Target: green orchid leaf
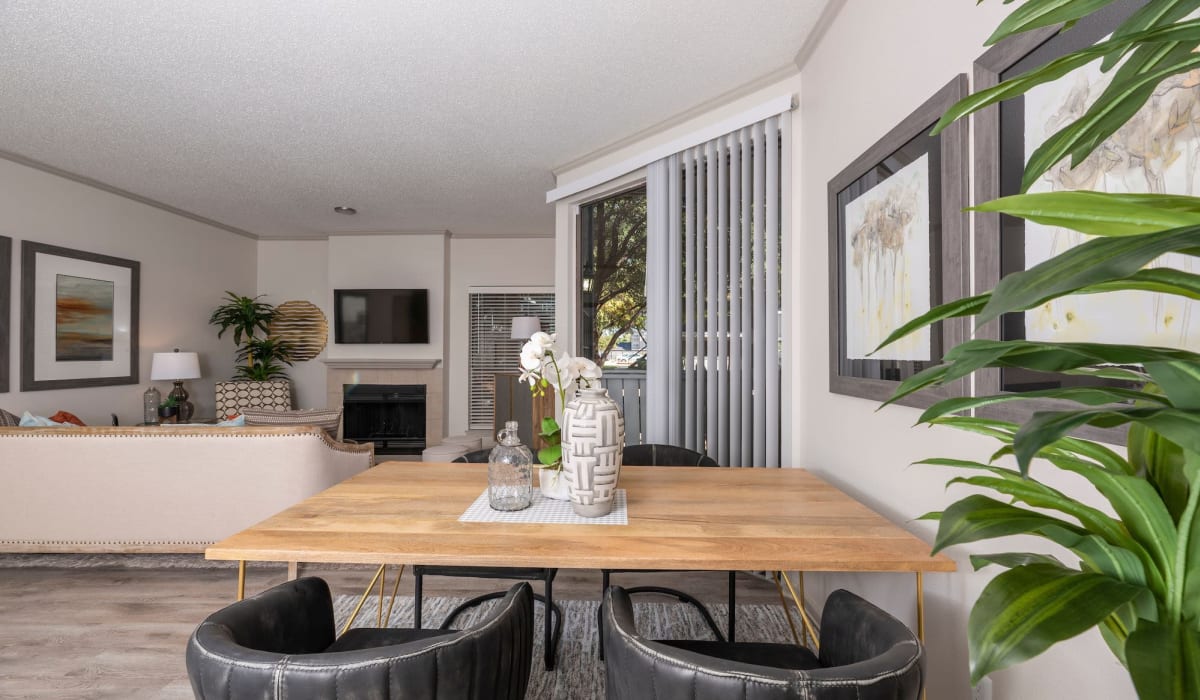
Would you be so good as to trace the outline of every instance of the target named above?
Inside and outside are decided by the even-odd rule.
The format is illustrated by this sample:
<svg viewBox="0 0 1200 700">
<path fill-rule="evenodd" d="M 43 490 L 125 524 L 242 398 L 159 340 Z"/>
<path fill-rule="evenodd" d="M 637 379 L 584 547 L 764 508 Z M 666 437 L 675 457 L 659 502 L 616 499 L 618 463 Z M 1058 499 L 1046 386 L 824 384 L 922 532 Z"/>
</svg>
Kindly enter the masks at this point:
<svg viewBox="0 0 1200 700">
<path fill-rule="evenodd" d="M 1125 656 L 1131 679 L 1140 698 L 1160 700 L 1193 700 L 1200 696 L 1200 633 L 1193 624 L 1139 620 L 1136 629 L 1129 634 L 1125 644 Z"/>
<path fill-rule="evenodd" d="M 1098 379 L 1107 379 L 1140 383 L 1149 382 L 1149 376 L 1136 370 L 1122 367 L 1104 366 L 1100 367 L 1084 367 L 1063 371 L 1064 374 L 1092 377 Z"/>
<path fill-rule="evenodd" d="M 1065 567 L 1060 561 L 1052 556 L 1032 553 L 1000 553 L 994 554 L 971 555 L 969 558 L 974 570 L 978 571 L 986 566 L 995 565 L 1010 569 L 1031 564 L 1044 564 Z"/>
<path fill-rule="evenodd" d="M 1188 500 L 1179 518 L 1176 568 L 1176 577 L 1184 579 L 1176 600 L 1171 602 L 1170 609 L 1177 609 L 1182 617 L 1196 622 L 1200 621 L 1200 454 L 1187 453 L 1183 470 L 1186 478 L 1191 484 Z"/>
<path fill-rule="evenodd" d="M 562 449 L 561 445 L 556 444 L 539 449 L 537 455 L 539 462 L 544 465 L 555 465 L 561 463 Z"/>
<path fill-rule="evenodd" d="M 984 43 L 989 46 L 1009 36 L 1039 28 L 1052 26 L 1067 22 L 1073 22 L 1094 12 L 1113 2 L 1115 0 L 1028 0 L 1025 4 L 1010 14 Z"/>
<path fill-rule="evenodd" d="M 1031 268 L 1008 275 L 999 282 L 985 308 L 977 315 L 976 324 L 981 326 L 1007 312 L 1027 308 L 1038 301 L 1090 285 L 1122 279 L 1132 275 L 1164 253 L 1200 250 L 1200 226 L 1189 226 L 1170 230 L 1133 236 L 1089 240 Z"/>
<path fill-rule="evenodd" d="M 929 408 L 918 418 L 918 423 L 925 423 L 943 415 L 969 410 L 999 403 L 1044 398 L 1052 398 L 1074 401 L 1085 405 L 1096 406 L 1129 401 L 1147 401 L 1162 405 L 1170 405 L 1164 397 L 1139 391 L 1112 387 L 1064 387 L 1053 389 L 973 397 L 955 397 L 940 401 Z"/>
<path fill-rule="evenodd" d="M 1044 225 L 1061 227 L 1096 236 L 1115 237 L 1138 235 L 1200 224 L 1200 209 L 1187 209 L 1177 200 L 1190 200 L 1195 208 L 1195 198 L 1173 195 L 1154 195 L 1157 199 L 1170 200 L 1171 206 L 1155 205 L 1156 200 L 1145 196 L 1138 200 L 1095 191 L 1079 190 L 1021 194 L 998 198 L 970 208 L 972 211 L 1001 213 L 1033 221 Z"/>
<path fill-rule="evenodd" d="M 950 367 L 949 365 L 935 365 L 919 372 L 902 381 L 892 396 L 878 408 L 881 409 L 909 395 L 931 386 L 936 386 L 944 383 L 943 377 Z"/>
<path fill-rule="evenodd" d="M 560 427 L 555 418 L 551 417 L 541 419 L 539 437 L 549 441 L 553 441 L 557 444 L 560 434 Z"/>
<path fill-rule="evenodd" d="M 976 683 L 988 674 L 1036 656 L 1057 642 L 1072 638 L 1098 624 L 1119 607 L 1133 600 L 1143 590 L 1101 574 L 1085 573 L 1047 563 L 1034 563 L 1013 568 L 998 575 L 985 587 L 970 614 L 968 628 L 972 683 Z"/>
<path fill-rule="evenodd" d="M 1010 505 L 982 495 L 970 495 L 956 502 L 943 511 L 933 549 L 935 554 L 949 546 L 1017 534 L 1038 534 L 1043 528 L 1057 527 L 1080 536 L 1088 534 L 1084 528 L 1051 516 Z"/>
</svg>

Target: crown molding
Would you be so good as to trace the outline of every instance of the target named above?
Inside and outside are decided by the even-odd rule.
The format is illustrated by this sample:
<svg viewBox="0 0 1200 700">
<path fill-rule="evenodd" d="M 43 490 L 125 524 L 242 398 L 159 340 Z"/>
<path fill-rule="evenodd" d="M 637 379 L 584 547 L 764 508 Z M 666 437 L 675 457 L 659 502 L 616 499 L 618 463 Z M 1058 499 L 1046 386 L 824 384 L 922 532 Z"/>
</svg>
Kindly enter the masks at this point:
<svg viewBox="0 0 1200 700">
<path fill-rule="evenodd" d="M 823 9 L 812 29 L 805 38 L 793 61 L 798 70 L 802 71 L 807 62 L 818 46 L 842 9 L 846 5 L 846 0 L 829 0 Z"/>
<path fill-rule="evenodd" d="M 122 189 L 88 177 L 71 172 L 13 152 L 0 150 L 0 158 L 87 186 L 206 225 L 240 236 L 258 240 L 260 236 L 249 231 L 214 220 Z"/>
<path fill-rule="evenodd" d="M 799 73 L 798 65 L 792 62 L 742 85 L 696 105 L 635 133 L 551 169 L 551 173 L 557 178 L 564 173 L 611 154 L 692 120 L 720 107 L 795 75 Z M 833 0 L 838 3 L 845 0 Z"/>
</svg>

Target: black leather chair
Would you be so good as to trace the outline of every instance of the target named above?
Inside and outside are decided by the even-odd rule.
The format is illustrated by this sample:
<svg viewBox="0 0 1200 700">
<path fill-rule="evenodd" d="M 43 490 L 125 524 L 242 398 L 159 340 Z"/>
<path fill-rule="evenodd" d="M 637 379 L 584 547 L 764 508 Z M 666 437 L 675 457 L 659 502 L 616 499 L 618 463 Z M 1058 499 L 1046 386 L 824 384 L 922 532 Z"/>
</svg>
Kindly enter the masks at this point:
<svg viewBox="0 0 1200 700">
<path fill-rule="evenodd" d="M 747 643 L 725 643 L 709 641 L 651 641 L 640 636 L 635 629 L 631 600 L 623 589 L 616 585 L 608 590 L 602 608 L 604 636 L 608 647 L 606 674 L 608 700 L 640 700 L 651 696 L 676 700 L 734 697 L 746 700 L 918 700 L 924 681 L 924 654 L 918 639 L 905 625 L 862 598 L 842 589 L 834 592 L 826 602 L 821 620 L 819 656 L 792 644 Z"/>
<path fill-rule="evenodd" d="M 461 631 L 355 628 L 335 640 L 333 605 L 327 584 L 319 578 L 303 578 L 280 585 L 218 611 L 201 623 L 189 640 L 186 652 L 187 669 L 197 700 L 259 699 L 264 700 L 342 700 L 397 697 L 444 700 L 504 698 L 518 700 L 524 697 L 531 671 L 533 630 L 533 599 L 529 583 L 515 584 L 495 610 L 474 627 Z"/>
<path fill-rule="evenodd" d="M 553 583 L 558 569 L 540 568 L 481 567 L 435 565 L 413 565 L 411 569 L 414 579 L 414 624 L 417 629 L 422 628 L 422 606 L 424 577 L 428 575 L 491 579 L 534 581 L 543 581 L 544 595 L 535 594 L 534 598 L 542 603 L 546 612 L 544 616 L 544 662 L 546 670 L 554 670 L 556 663 L 556 653 L 562 629 L 562 611 L 553 601 Z M 475 597 L 458 606 L 447 615 L 441 626 L 444 630 L 452 625 L 459 614 L 486 601 L 502 597 L 506 593 L 499 591 Z M 491 450 L 480 450 L 468 453 L 452 461 L 459 463 L 487 463 Z"/>
<path fill-rule="evenodd" d="M 717 467 L 721 466 L 708 455 L 682 447 L 660 444 L 627 445 L 623 451 L 622 466 L 686 466 Z M 708 608 L 692 595 L 676 589 L 658 586 L 638 586 L 625 589 L 627 594 L 646 593 L 655 593 L 672 596 L 693 606 L 719 641 L 735 641 L 736 605 L 736 572 L 730 571 L 728 575 L 728 602 L 727 633 L 723 634 L 716 624 Z M 647 570 L 615 569 L 603 569 L 602 574 L 602 595 L 609 586 L 612 573 L 621 573 L 643 572 Z M 601 637 L 599 649 L 600 659 L 604 658 L 604 643 Z"/>
</svg>

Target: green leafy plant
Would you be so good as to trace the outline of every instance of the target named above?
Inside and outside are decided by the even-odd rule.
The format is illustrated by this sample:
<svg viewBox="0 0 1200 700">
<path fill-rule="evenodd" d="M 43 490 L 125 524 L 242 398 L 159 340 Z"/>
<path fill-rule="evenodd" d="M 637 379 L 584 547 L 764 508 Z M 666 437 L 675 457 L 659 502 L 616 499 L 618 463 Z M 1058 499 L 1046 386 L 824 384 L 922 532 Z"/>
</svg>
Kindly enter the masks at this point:
<svg viewBox="0 0 1200 700">
<path fill-rule="evenodd" d="M 982 489 L 925 518 L 938 521 L 935 549 L 1013 535 L 1034 535 L 1064 548 L 1071 557 L 1012 551 L 971 557 L 976 569 L 993 564 L 1006 569 L 987 585 L 970 614 L 968 626 L 972 681 L 1036 655 L 1095 626 L 1128 672 L 1142 700 L 1200 698 L 1200 355 L 1186 350 L 1135 345 L 975 340 L 948 350 L 941 363 L 905 380 L 890 401 L 991 368 L 1016 368 L 1090 376 L 1103 383 L 1012 394 L 946 399 L 925 410 L 918 422 L 955 428 L 995 438 L 1001 445 L 988 461 L 934 458 L 921 463 L 965 471 L 949 482 Z M 990 292 L 944 304 L 899 328 L 884 344 L 947 318 L 973 317 L 979 325 L 1071 295 L 1138 289 L 1200 300 L 1200 275 L 1164 266 L 1145 267 L 1167 252 L 1200 257 L 1200 198 L 1154 194 L 1052 192 L 1005 197 L 974 207 L 1078 231 L 1095 237 L 1040 264 L 1007 276 Z M 1200 8 L 1200 0 L 1149 0 L 1105 40 L 965 98 L 944 116 L 937 128 L 1095 61 L 1114 77 L 1082 118 L 1062 128 L 1032 154 L 1024 173 L 1021 192 L 1066 157 L 1075 168 L 1140 110 L 1163 79 L 1200 68 L 1200 20 L 1181 21 Z M 1075 22 L 1110 4 L 1112 0 L 1026 0 L 1005 19 L 989 43 L 1032 29 Z M 989 405 L 1037 398 L 1062 399 L 1064 409 L 1039 411 L 1022 424 L 970 416 L 971 411 Z M 1103 511 L 1048 485 L 1030 471 L 1036 460 L 1037 470 L 1052 469 L 1080 476 L 1110 508 Z M 1129 427 L 1126 454 L 1070 434 L 1080 426 Z"/>
<path fill-rule="evenodd" d="M 159 404 L 159 409 L 170 409 L 178 407 L 178 401 L 176 396 L 169 396 Z"/>
<path fill-rule="evenodd" d="M 218 339 L 227 331 L 232 330 L 233 339 L 238 348 L 236 355 L 240 365 L 235 372 L 236 378 L 254 381 L 260 381 L 287 376 L 283 365 L 292 365 L 290 359 L 291 351 L 286 342 L 268 337 L 270 325 L 277 315 L 275 307 L 268 303 L 259 301 L 262 296 L 250 298 L 226 290 L 226 302 L 214 310 L 209 320 L 210 325 L 219 326 Z"/>
</svg>

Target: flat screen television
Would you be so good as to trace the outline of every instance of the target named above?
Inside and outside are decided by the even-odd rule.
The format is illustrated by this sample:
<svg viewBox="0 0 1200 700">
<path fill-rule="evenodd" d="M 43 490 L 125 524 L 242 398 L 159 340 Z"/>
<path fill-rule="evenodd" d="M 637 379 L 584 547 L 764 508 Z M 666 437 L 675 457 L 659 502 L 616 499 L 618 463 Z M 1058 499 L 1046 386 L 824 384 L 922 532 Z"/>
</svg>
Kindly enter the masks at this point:
<svg viewBox="0 0 1200 700">
<path fill-rule="evenodd" d="M 428 289 L 348 289 L 334 290 L 335 344 L 416 344 L 429 343 Z"/>
</svg>

